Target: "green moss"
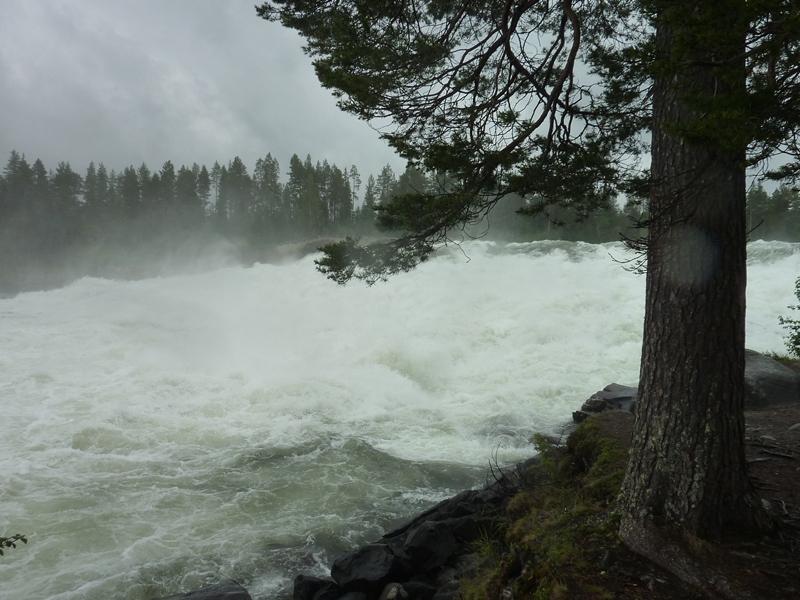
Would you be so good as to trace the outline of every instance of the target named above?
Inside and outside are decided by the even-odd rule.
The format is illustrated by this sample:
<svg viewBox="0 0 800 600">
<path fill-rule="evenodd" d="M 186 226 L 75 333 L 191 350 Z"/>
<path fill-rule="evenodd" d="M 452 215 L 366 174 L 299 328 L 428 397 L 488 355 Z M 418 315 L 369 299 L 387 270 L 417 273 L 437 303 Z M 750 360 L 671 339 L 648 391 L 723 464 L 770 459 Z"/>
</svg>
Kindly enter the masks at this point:
<svg viewBox="0 0 800 600">
<path fill-rule="evenodd" d="M 604 575 L 600 566 L 604 554 L 618 545 L 617 535 L 618 523 L 613 507 L 624 473 L 626 453 L 613 438 L 604 432 L 604 420 L 593 418 L 581 424 L 569 437 L 565 445 L 541 436 L 535 437 L 535 444 L 540 453 L 540 464 L 531 468 L 525 479 L 525 487 L 510 501 L 507 512 L 509 519 L 508 529 L 502 540 L 504 551 L 492 568 L 463 584 L 463 596 L 468 600 L 510 598 L 531 598 L 551 600 L 558 598 L 614 598 L 613 593 L 604 586 Z"/>
</svg>

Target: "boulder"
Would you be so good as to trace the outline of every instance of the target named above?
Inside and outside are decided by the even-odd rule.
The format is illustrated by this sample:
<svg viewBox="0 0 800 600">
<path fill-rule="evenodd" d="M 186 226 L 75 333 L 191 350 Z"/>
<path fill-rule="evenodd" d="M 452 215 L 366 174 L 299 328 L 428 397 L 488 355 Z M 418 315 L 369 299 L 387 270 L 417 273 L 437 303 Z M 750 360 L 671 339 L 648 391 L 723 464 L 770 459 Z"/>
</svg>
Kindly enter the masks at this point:
<svg viewBox="0 0 800 600">
<path fill-rule="evenodd" d="M 359 592 L 348 592 L 341 596 L 339 600 L 367 600 L 366 594 Z"/>
<path fill-rule="evenodd" d="M 412 581 L 403 584 L 403 587 L 406 591 L 412 600 L 431 600 L 437 591 L 437 588 L 431 585 L 421 582 Z"/>
<path fill-rule="evenodd" d="M 627 386 L 615 383 L 611 383 L 602 390 L 597 392 L 584 402 L 579 411 L 573 412 L 573 421 L 580 423 L 591 415 L 610 410 L 633 412 L 638 392 L 637 387 Z"/>
<path fill-rule="evenodd" d="M 460 582 L 454 579 L 439 587 L 431 600 L 460 600 L 462 588 Z"/>
<path fill-rule="evenodd" d="M 363 592 L 369 595 L 374 594 L 379 594 L 388 583 L 405 580 L 409 570 L 408 560 L 403 556 L 397 555 L 387 543 L 375 543 L 366 545 L 335 560 L 331 570 L 332 577 L 344 590 Z"/>
<path fill-rule="evenodd" d="M 508 491 L 497 485 L 490 485 L 483 489 L 475 490 L 465 490 L 453 497 L 445 500 L 432 507 L 397 529 L 383 536 L 383 540 L 388 540 L 404 536 L 424 522 L 433 521 L 443 521 L 465 517 L 476 516 L 488 517 L 498 513 L 509 496 Z"/>
<path fill-rule="evenodd" d="M 771 406 L 788 404 L 800 402 L 800 375 L 784 365 L 773 359 L 751 350 L 745 350 L 746 361 L 745 374 L 745 380 L 746 408 L 753 410 L 764 409 Z"/>
<path fill-rule="evenodd" d="M 226 580 L 221 583 L 208 585 L 202 587 L 197 590 L 182 594 L 178 594 L 158 599 L 156 600 L 253 600 L 248 592 L 236 582 L 233 580 Z"/>
<path fill-rule="evenodd" d="M 745 370 L 745 409 L 750 410 L 763 410 L 773 406 L 796 403 L 800 402 L 800 374 L 773 359 L 752 350 L 745 350 L 746 365 Z M 609 410 L 617 410 L 633 412 L 637 396 L 637 388 L 613 383 L 586 400 L 579 411 L 573 412 L 573 421 L 580 423 L 591 415 Z"/>
<path fill-rule="evenodd" d="M 293 600 L 314 600 L 320 594 L 338 586 L 330 579 L 323 579 L 307 575 L 300 574 L 294 579 Z"/>
<path fill-rule="evenodd" d="M 450 528 L 443 522 L 428 521 L 423 523 L 409 534 L 404 546 L 404 551 L 416 569 L 428 571 L 432 570 L 443 565 L 451 558 L 458 548 L 456 540 Z"/>
<path fill-rule="evenodd" d="M 502 515 L 513 486 L 507 482 L 496 481 L 480 490 L 466 490 L 436 505 L 394 531 L 386 534 L 377 542 L 366 545 L 335 560 L 331 570 L 332 581 L 302 575 L 295 578 L 294 600 L 358 600 L 377 599 L 383 595 L 389 600 L 430 600 L 436 596 L 443 600 L 457 597 L 460 587 L 454 579 L 474 568 L 475 557 L 462 557 L 471 551 L 471 543 L 487 532 L 498 528 L 498 516 Z"/>
<path fill-rule="evenodd" d="M 442 522 L 452 533 L 458 543 L 462 545 L 467 545 L 476 541 L 488 533 L 497 533 L 499 527 L 497 518 L 493 516 L 471 515 L 452 519 L 448 519 Z"/>
<path fill-rule="evenodd" d="M 379 600 L 405 600 L 409 598 L 409 594 L 404 587 L 404 586 L 398 583 L 389 583 L 384 589 L 379 598 Z"/>
</svg>

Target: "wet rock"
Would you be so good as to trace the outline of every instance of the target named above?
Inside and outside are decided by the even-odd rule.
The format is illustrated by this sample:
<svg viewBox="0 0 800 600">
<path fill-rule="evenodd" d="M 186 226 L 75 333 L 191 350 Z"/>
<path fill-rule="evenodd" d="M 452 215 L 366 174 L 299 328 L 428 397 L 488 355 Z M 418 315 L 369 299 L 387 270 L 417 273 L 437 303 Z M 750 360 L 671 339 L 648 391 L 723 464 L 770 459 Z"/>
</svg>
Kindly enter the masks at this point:
<svg viewBox="0 0 800 600">
<path fill-rule="evenodd" d="M 747 409 L 764 409 L 771 406 L 788 404 L 800 402 L 800 375 L 784 365 L 773 359 L 751 350 L 745 350 L 746 363 L 745 374 L 745 401 Z"/>
<path fill-rule="evenodd" d="M 496 531 L 509 498 L 516 490 L 514 477 L 503 473 L 498 480 L 482 489 L 465 491 L 436 505 L 374 543 L 368 544 L 337 559 L 331 570 L 333 581 L 300 575 L 295 581 L 294 600 L 377 600 L 383 596 L 388 600 L 447 600 L 458 598 L 461 589 L 457 579 L 467 573 L 473 572 L 481 557 L 471 554 L 472 542 L 488 532 Z"/>
<path fill-rule="evenodd" d="M 459 581 L 455 580 L 451 580 L 444 585 L 438 588 L 432 599 L 433 600 L 459 600 L 461 597 L 461 585 Z"/>
<path fill-rule="evenodd" d="M 329 579 L 323 579 L 311 576 L 300 574 L 294 580 L 293 600 L 313 600 L 317 594 L 335 585 L 333 581 Z"/>
<path fill-rule="evenodd" d="M 380 593 L 387 584 L 394 581 L 404 581 L 409 571 L 408 560 L 403 556 L 396 555 L 387 543 L 374 543 L 365 545 L 355 551 L 339 557 L 333 564 L 331 574 L 334 580 L 344 589 L 348 591 L 360 591 L 369 595 Z"/>
<path fill-rule="evenodd" d="M 412 581 L 403 584 L 403 588 L 405 589 L 412 600 L 431 600 L 437 591 L 437 588 L 431 585 L 420 582 Z"/>
<path fill-rule="evenodd" d="M 796 403 L 800 403 L 800 375 L 772 358 L 751 350 L 745 350 L 746 365 L 745 370 L 745 408 L 751 410 L 763 410 L 772 406 Z M 633 412 L 637 396 L 637 388 L 613 383 L 593 395 L 582 405 L 581 410 L 573 412 L 573 422 L 580 423 L 591 415 L 610 410 L 616 410 Z"/>
<path fill-rule="evenodd" d="M 445 564 L 457 550 L 457 542 L 450 527 L 444 521 L 426 521 L 410 533 L 404 545 L 404 551 L 416 568 L 423 568 L 428 571 Z"/>
<path fill-rule="evenodd" d="M 389 583 L 384 589 L 379 598 L 379 600 L 405 600 L 409 598 L 409 594 L 400 583 Z"/>
<path fill-rule="evenodd" d="M 156 600 L 253 600 L 248 592 L 234 580 L 227 580 L 221 583 L 208 585 L 191 592 L 164 597 Z"/>
<path fill-rule="evenodd" d="M 587 400 L 583 404 L 580 411 L 573 412 L 573 419 L 576 423 L 580 423 L 591 415 L 611 410 L 633 412 L 637 396 L 638 391 L 636 387 L 622 385 L 615 383 L 611 383 L 602 390 L 594 394 Z"/>
<path fill-rule="evenodd" d="M 325 587 L 319 591 L 314 595 L 313 600 L 339 600 L 343 593 L 341 589 L 334 584 Z"/>
<path fill-rule="evenodd" d="M 367 600 L 366 594 L 359 592 L 349 592 L 341 596 L 339 600 Z"/>
</svg>

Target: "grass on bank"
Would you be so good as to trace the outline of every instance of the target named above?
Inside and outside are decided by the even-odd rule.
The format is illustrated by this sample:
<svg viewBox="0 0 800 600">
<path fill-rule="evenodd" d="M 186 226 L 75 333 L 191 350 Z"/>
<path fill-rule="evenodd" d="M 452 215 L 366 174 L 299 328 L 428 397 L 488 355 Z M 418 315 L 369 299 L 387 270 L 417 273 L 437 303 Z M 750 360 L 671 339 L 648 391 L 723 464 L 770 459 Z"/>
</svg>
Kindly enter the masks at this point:
<svg viewBox="0 0 800 600">
<path fill-rule="evenodd" d="M 463 597 L 467 600 L 518 598 L 550 599 L 555 598 L 614 598 L 613 585 L 607 585 L 610 574 L 602 569 L 604 560 L 617 550 L 618 521 L 612 507 L 624 474 L 626 453 L 614 439 L 602 433 L 603 416 L 583 422 L 570 436 L 564 446 L 539 435 L 535 439 L 535 445 L 540 454 L 540 463 L 524 473 L 522 490 L 512 499 L 508 507 L 509 524 L 502 539 L 481 542 L 480 551 L 486 558 L 488 547 L 491 568 L 463 584 Z"/>
<path fill-rule="evenodd" d="M 619 517 L 614 508 L 624 475 L 631 438 L 633 415 L 613 411 L 594 416 L 579 425 L 564 444 L 538 436 L 534 442 L 540 453 L 540 462 L 522 474 L 520 490 L 509 502 L 504 526 L 496 529 L 495 537 L 485 536 L 474 550 L 483 556 L 482 567 L 470 579 L 462 579 L 462 597 L 466 600 L 610 600 L 689 600 L 709 597 L 706 593 L 683 582 L 676 573 L 667 572 L 623 545 L 618 538 Z M 717 541 L 705 541 L 678 531 L 663 530 L 664 541 L 677 550 L 708 582 L 723 582 L 713 589 L 700 585 L 713 597 L 779 600 L 800 598 L 800 515 L 794 515 L 794 504 L 778 499 L 795 493 L 792 479 L 763 479 L 762 486 L 775 506 L 782 506 L 784 511 L 772 512 L 777 529 L 772 533 L 744 534 L 733 530 Z M 788 450 L 773 460 L 795 460 L 794 454 Z M 750 449 L 756 462 L 760 451 Z"/>
</svg>

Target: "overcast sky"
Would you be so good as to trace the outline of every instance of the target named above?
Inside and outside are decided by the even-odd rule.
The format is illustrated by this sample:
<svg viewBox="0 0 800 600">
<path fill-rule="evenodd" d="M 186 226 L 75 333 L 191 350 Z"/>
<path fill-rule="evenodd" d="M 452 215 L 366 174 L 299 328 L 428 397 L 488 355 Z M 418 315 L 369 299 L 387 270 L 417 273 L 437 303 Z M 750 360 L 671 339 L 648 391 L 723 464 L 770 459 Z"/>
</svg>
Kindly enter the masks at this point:
<svg viewBox="0 0 800 600">
<path fill-rule="evenodd" d="M 325 159 L 343 168 L 356 163 L 364 179 L 389 162 L 397 172 L 405 165 L 367 124 L 339 110 L 331 93 L 319 85 L 308 57 L 301 51 L 302 39 L 292 31 L 256 17 L 253 0 L 0 0 L 0 164 L 4 166 L 12 149 L 24 154 L 30 163 L 40 157 L 48 169 L 54 169 L 59 161 L 67 161 L 83 176 L 90 161 L 118 170 L 145 162 L 155 171 L 168 159 L 179 165 L 226 163 L 238 154 L 251 172 L 256 159 L 272 153 L 286 173 L 290 156 L 311 154 L 313 161 Z"/>
</svg>

